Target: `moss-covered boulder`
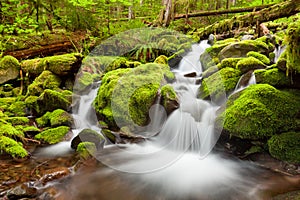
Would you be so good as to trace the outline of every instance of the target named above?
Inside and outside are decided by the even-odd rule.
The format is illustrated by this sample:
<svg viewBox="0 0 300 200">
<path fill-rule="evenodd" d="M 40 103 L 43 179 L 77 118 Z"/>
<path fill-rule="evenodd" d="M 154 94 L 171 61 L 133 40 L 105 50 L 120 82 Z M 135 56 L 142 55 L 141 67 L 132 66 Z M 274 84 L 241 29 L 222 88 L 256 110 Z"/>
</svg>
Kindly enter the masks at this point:
<svg viewBox="0 0 300 200">
<path fill-rule="evenodd" d="M 33 109 L 37 115 L 37 116 L 41 116 L 48 111 L 53 111 L 57 109 L 69 110 L 71 105 L 72 99 L 72 92 L 65 90 L 58 92 L 60 91 L 49 90 L 51 89 L 46 89 L 39 97 L 35 96 L 30 96 L 26 98 L 25 102 L 28 108 Z"/>
<path fill-rule="evenodd" d="M 58 89 L 61 83 L 61 79 L 56 75 L 51 72 L 52 71 L 44 70 L 28 87 L 26 96 L 38 96 L 46 89 L 51 89 L 53 90 Z"/>
<path fill-rule="evenodd" d="M 96 145 L 97 150 L 103 149 L 104 144 L 105 142 L 105 138 L 99 133 L 91 129 L 84 129 L 72 140 L 71 144 L 71 148 L 74 149 L 78 149 L 79 144 L 83 142 L 90 142 Z"/>
<path fill-rule="evenodd" d="M 9 123 L 10 123 L 14 126 L 21 125 L 28 125 L 29 123 L 29 119 L 26 117 L 9 117 L 4 119 Z"/>
<path fill-rule="evenodd" d="M 232 68 L 236 68 L 237 63 L 243 58 L 226 58 L 224 59 L 217 65 L 218 69 L 220 69 L 228 67 Z"/>
<path fill-rule="evenodd" d="M 68 54 L 53 56 L 42 58 L 31 59 L 21 62 L 21 67 L 24 72 L 28 73 L 33 76 L 37 76 L 43 72 L 43 71 L 48 70 L 57 75 L 62 76 L 75 73 L 79 70 L 83 57 L 81 54 L 77 53 L 70 53 L 72 54 Z"/>
<path fill-rule="evenodd" d="M 94 79 L 93 74 L 92 74 L 88 72 L 81 72 L 83 73 L 79 73 L 76 77 L 76 82 L 74 84 L 73 91 L 77 94 L 79 94 L 87 91 L 91 88 L 94 81 Z"/>
<path fill-rule="evenodd" d="M 255 70 L 254 72 L 256 80 L 256 83 L 268 84 L 273 86 L 277 88 L 279 88 L 291 86 L 291 78 L 289 77 L 282 71 L 277 68 L 272 68 L 270 69 L 263 69 Z"/>
<path fill-rule="evenodd" d="M 218 116 L 218 120 L 224 122 L 223 126 L 224 130 L 228 132 L 232 135 L 244 139 L 265 139 L 279 132 L 284 132 L 297 129 L 299 125 L 296 120 L 296 118 L 300 110 L 300 97 L 292 92 L 281 91 L 267 84 L 255 84 L 257 85 L 252 85 L 239 93 L 230 97 L 227 103 L 227 108 L 222 114 Z"/>
<path fill-rule="evenodd" d="M 298 20 L 290 25 L 288 29 L 287 37 L 287 41 L 288 45 L 286 50 L 287 56 L 287 65 L 288 69 L 297 73 L 300 73 L 300 20 Z"/>
<path fill-rule="evenodd" d="M 20 71 L 20 64 L 17 59 L 11 56 L 5 56 L 1 59 L 0 60 L 0 84 L 2 84 L 10 80 L 14 80 L 14 79 L 18 78 Z"/>
<path fill-rule="evenodd" d="M 265 43 L 260 41 L 254 40 L 246 40 L 234 43 L 233 43 L 227 46 L 221 50 L 218 56 L 220 60 L 222 60 L 226 58 L 235 57 L 235 58 L 246 57 L 248 52 L 253 51 L 261 53 L 267 55 L 270 51 L 269 46 Z"/>
<path fill-rule="evenodd" d="M 256 58 L 252 57 L 246 57 L 248 58 L 244 58 L 239 61 L 238 62 L 236 66 L 236 68 L 242 72 L 243 73 L 245 73 L 251 70 L 260 69 L 262 69 L 266 67 L 263 62 L 262 62 Z"/>
<path fill-rule="evenodd" d="M 35 134 L 35 139 L 36 139 L 48 144 L 55 144 L 64 140 L 65 136 L 69 133 L 70 129 L 70 127 L 64 126 L 59 126 L 59 127 L 48 129 L 36 135 Z"/>
<path fill-rule="evenodd" d="M 263 64 L 268 65 L 270 64 L 270 60 L 267 56 L 257 52 L 251 51 L 247 53 L 247 57 L 253 57 L 261 61 Z"/>
<path fill-rule="evenodd" d="M 109 127 L 117 129 L 128 125 L 128 123 L 132 124 L 132 122 L 140 126 L 145 124 L 149 121 L 148 111 L 153 104 L 157 96 L 160 86 L 165 82 L 164 77 L 168 77 L 169 80 L 175 76 L 171 73 L 168 65 L 162 65 L 154 63 L 148 63 L 132 69 L 119 69 L 106 73 L 102 80 L 102 84 L 98 91 L 97 97 L 95 99 L 93 104 L 95 109 L 101 120 L 103 120 Z M 118 121 L 118 125 L 116 124 L 116 120 Z"/>
<path fill-rule="evenodd" d="M 1 121 L 0 124 L 0 136 L 5 136 L 15 139 L 20 139 L 24 138 L 24 134 L 23 132 L 18 130 L 13 126 L 11 124 L 4 121 Z"/>
<path fill-rule="evenodd" d="M 1 135 L 0 136 L 0 154 L 6 153 L 10 155 L 14 158 L 24 158 L 28 156 L 28 152 L 24 149 L 21 143 L 19 143 L 12 139 L 8 137 Z"/>
<path fill-rule="evenodd" d="M 86 159 L 91 156 L 94 156 L 97 151 L 96 145 L 92 142 L 81 142 L 77 147 L 76 151 L 80 156 L 81 157 L 84 159 Z"/>
<path fill-rule="evenodd" d="M 207 99 L 209 98 L 212 100 L 217 102 L 225 98 L 226 93 L 233 91 L 236 86 L 241 75 L 241 73 L 239 70 L 228 67 L 226 67 L 213 74 L 207 78 L 203 79 L 202 83 L 199 89 L 199 94 L 198 96 L 203 99 Z"/>
<path fill-rule="evenodd" d="M 0 108 L 5 114 L 6 115 L 10 117 L 17 116 L 25 116 L 26 112 L 26 105 L 22 98 L 8 97 L 4 98 L 0 98 Z"/>
<path fill-rule="evenodd" d="M 281 160 L 298 164 L 300 164 L 300 132 L 287 132 L 279 135 L 275 135 L 271 137 L 268 141 L 268 145 L 270 154 L 274 157 Z"/>
<path fill-rule="evenodd" d="M 49 126 L 53 127 L 64 126 L 72 127 L 73 123 L 74 125 L 74 120 L 72 116 L 67 112 L 61 109 L 57 109 L 52 112 L 46 112 L 43 116 L 36 119 L 36 121 L 39 127 L 45 127 Z"/>
<path fill-rule="evenodd" d="M 161 103 L 166 110 L 167 114 L 169 114 L 173 111 L 179 107 L 179 103 L 178 100 L 177 95 L 174 89 L 171 85 L 167 84 L 168 85 L 164 85 L 161 89 Z"/>
</svg>

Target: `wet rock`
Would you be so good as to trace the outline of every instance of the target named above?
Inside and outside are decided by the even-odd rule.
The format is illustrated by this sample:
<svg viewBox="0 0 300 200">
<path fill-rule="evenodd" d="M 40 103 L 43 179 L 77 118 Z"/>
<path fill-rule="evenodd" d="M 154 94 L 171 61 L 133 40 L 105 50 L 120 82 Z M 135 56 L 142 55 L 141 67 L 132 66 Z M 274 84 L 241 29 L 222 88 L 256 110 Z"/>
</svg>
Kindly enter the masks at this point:
<svg viewBox="0 0 300 200">
<path fill-rule="evenodd" d="M 215 45 L 214 44 L 216 41 L 216 36 L 212 34 L 210 34 L 208 38 L 208 39 L 207 43 L 211 45 Z"/>
<path fill-rule="evenodd" d="M 69 168 L 65 167 L 58 167 L 56 168 L 44 171 L 44 173 L 45 175 L 39 179 L 39 182 L 44 185 L 49 182 L 53 182 L 52 181 L 60 179 L 69 175 L 70 175 L 71 172 Z"/>
<path fill-rule="evenodd" d="M 103 149 L 103 148 L 105 141 L 104 137 L 99 133 L 93 130 L 89 129 L 84 129 L 72 140 L 71 144 L 71 148 L 76 150 L 79 144 L 79 143 L 84 142 L 91 142 L 95 144 L 97 149 L 98 150 Z"/>
<path fill-rule="evenodd" d="M 122 133 L 118 133 L 116 139 L 116 143 L 119 144 L 134 143 L 140 143 L 145 142 L 145 138 L 144 138 L 141 136 L 133 136 L 126 134 Z"/>
<path fill-rule="evenodd" d="M 197 75 L 197 73 L 195 72 L 190 72 L 192 73 L 184 74 L 184 77 L 196 77 Z"/>
<path fill-rule="evenodd" d="M 172 86 L 168 84 L 161 88 L 161 103 L 165 109 L 168 115 L 172 112 L 178 108 L 179 108 L 179 102 L 177 98 L 176 94 Z"/>
<path fill-rule="evenodd" d="M 22 184 L 8 191 L 6 195 L 7 199 L 12 200 L 24 198 L 32 198 L 36 197 L 37 193 L 37 189 L 33 187 L 29 186 L 29 184 L 25 183 Z"/>
<path fill-rule="evenodd" d="M 4 56 L 0 61 L 0 84 L 2 84 L 10 80 L 12 80 L 16 79 L 19 75 L 20 67 L 20 65 L 17 59 L 11 56 Z"/>
</svg>

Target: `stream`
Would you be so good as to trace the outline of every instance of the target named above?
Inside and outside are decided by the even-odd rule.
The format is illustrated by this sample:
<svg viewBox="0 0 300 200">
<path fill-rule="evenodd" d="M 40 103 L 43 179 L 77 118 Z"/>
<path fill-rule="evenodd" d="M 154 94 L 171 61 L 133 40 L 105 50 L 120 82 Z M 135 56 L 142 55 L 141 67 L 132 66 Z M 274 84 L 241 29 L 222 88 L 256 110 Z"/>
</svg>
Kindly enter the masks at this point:
<svg viewBox="0 0 300 200">
<path fill-rule="evenodd" d="M 96 154 L 96 160 L 101 161 L 88 166 L 83 170 L 79 170 L 73 175 L 51 184 L 58 191 L 54 198 L 61 199 L 70 199 L 74 200 L 85 199 L 93 200 L 100 199 L 131 199 L 155 200 L 180 199 L 216 199 L 269 199 L 273 196 L 281 193 L 300 189 L 299 184 L 299 179 L 290 177 L 261 168 L 250 161 L 243 161 L 233 157 L 215 146 L 222 132 L 214 128 L 216 113 L 219 107 L 216 103 L 196 98 L 201 78 L 201 65 L 198 59 L 200 54 L 209 46 L 205 40 L 198 44 L 193 44 L 191 52 L 184 56 L 177 68 L 173 70 L 177 80 L 172 84 L 180 99 L 180 107 L 166 118 L 158 105 L 154 105 L 150 115 L 152 126 L 140 135 L 145 135 L 159 131 L 159 135 L 148 137 L 145 142 L 138 144 L 120 144 L 116 145 L 106 144 L 102 150 Z M 98 87 L 91 89 L 88 94 L 81 96 L 79 105 L 73 116 L 75 120 L 76 127 L 73 131 L 75 137 L 83 128 L 90 128 L 100 133 L 101 129 L 97 125 L 96 116 L 91 107 L 92 102 L 96 95 Z M 71 140 L 47 147 L 41 148 L 34 156 L 38 158 L 53 158 L 65 155 L 72 152 L 70 145 Z M 251 76 L 248 85 L 255 84 L 255 77 Z M 195 77 L 186 77 L 185 74 L 195 73 Z M 237 86 L 236 91 L 246 88 Z"/>
</svg>

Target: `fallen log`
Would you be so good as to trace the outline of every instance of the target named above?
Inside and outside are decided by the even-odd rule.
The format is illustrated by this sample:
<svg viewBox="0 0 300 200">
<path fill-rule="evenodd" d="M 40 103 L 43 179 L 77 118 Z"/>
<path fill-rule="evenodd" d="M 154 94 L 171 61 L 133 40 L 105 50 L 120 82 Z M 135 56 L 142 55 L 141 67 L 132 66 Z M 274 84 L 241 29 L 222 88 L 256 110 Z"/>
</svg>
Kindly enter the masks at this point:
<svg viewBox="0 0 300 200">
<path fill-rule="evenodd" d="M 219 34 L 230 31 L 234 29 L 242 28 L 244 27 L 255 26 L 259 27 L 260 24 L 264 22 L 273 21 L 273 20 L 294 15 L 300 12 L 300 0 L 290 0 L 285 2 L 276 4 L 270 7 L 243 15 L 224 20 L 218 23 L 213 24 L 204 28 L 200 29 L 193 33 L 196 37 L 197 35 L 199 39 L 205 39 L 211 34 Z"/>
<path fill-rule="evenodd" d="M 7 51 L 2 54 L 5 55 L 10 55 L 18 59 L 18 60 L 31 58 L 39 56 L 43 57 L 46 56 L 53 55 L 57 53 L 68 52 L 72 49 L 74 49 L 74 45 L 69 41 L 64 41 L 66 42 L 55 43 L 41 46 L 32 48 L 33 49 L 24 49 L 12 51 Z"/>
<path fill-rule="evenodd" d="M 269 7 L 274 5 L 276 4 L 271 4 L 267 5 L 255 6 L 243 8 L 236 8 L 232 9 L 220 10 L 206 11 L 194 13 L 184 14 L 178 14 L 173 18 L 175 19 L 179 19 L 189 17 L 187 18 L 198 17 L 209 16 L 214 15 L 231 14 L 236 13 L 249 12 L 258 11 Z"/>
</svg>

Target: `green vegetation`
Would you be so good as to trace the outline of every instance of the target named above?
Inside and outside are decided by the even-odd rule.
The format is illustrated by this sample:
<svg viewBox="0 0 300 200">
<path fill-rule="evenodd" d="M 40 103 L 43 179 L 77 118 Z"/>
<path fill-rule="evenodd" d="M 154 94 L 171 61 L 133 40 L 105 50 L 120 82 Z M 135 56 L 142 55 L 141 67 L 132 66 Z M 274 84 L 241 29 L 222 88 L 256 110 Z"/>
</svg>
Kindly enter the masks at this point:
<svg viewBox="0 0 300 200">
<path fill-rule="evenodd" d="M 288 29 L 287 38 L 288 47 L 287 48 L 287 65 L 288 69 L 295 72 L 299 74 L 300 72 L 300 56 L 299 58 L 300 52 L 300 21 L 298 20 L 290 25 Z"/>
<path fill-rule="evenodd" d="M 74 122 L 72 116 L 67 112 L 61 109 L 57 109 L 52 112 L 47 112 L 41 117 L 36 119 L 36 121 L 40 128 L 41 127 L 45 127 L 49 126 L 53 127 L 62 126 L 67 126 L 71 127 Z"/>
<path fill-rule="evenodd" d="M 252 85 L 239 93 L 238 97 L 232 95 L 228 101 L 226 110 L 218 117 L 224 121 L 224 129 L 234 136 L 245 139 L 261 139 L 268 138 L 275 134 L 296 129 L 298 125 L 295 120 L 290 119 L 295 119 L 300 109 L 299 96 L 298 96 L 292 92 L 286 92 L 278 90 L 267 84 L 255 84 L 257 85 Z"/>
<path fill-rule="evenodd" d="M 300 163 L 300 147 L 299 149 L 300 143 L 300 133 L 298 132 L 287 132 L 279 135 L 275 135 L 271 137 L 268 141 L 268 145 L 270 154 L 274 157 L 278 159 L 298 164 Z"/>
<path fill-rule="evenodd" d="M 242 72 L 243 73 L 245 73 L 251 70 L 260 69 L 265 68 L 265 66 L 263 62 L 258 59 L 254 57 L 247 57 L 249 58 L 244 58 L 239 61 L 238 62 L 236 66 L 236 68 Z"/>
<path fill-rule="evenodd" d="M 241 73 L 239 70 L 228 67 L 227 67 L 218 71 L 207 78 L 204 79 L 201 86 L 200 85 L 199 93 L 199 97 L 203 99 L 207 99 L 210 98 L 214 101 L 218 101 L 223 99 L 221 98 L 225 98 L 225 95 L 232 91 L 235 87 L 240 77 Z"/>
<path fill-rule="evenodd" d="M 256 82 L 258 83 L 262 83 L 271 85 L 275 87 L 286 87 L 291 85 L 291 78 L 287 76 L 286 75 L 285 73 L 281 71 L 277 68 L 273 68 L 269 69 L 265 69 L 255 70 L 254 73 L 256 78 Z"/>
<path fill-rule="evenodd" d="M 19 143 L 8 137 L 0 135 L 0 153 L 4 152 L 11 155 L 14 158 L 24 158 L 28 156 L 28 152 L 21 146 L 23 145 Z"/>
<path fill-rule="evenodd" d="M 66 126 L 58 126 L 60 127 L 48 129 L 36 135 L 35 134 L 35 139 L 36 139 L 49 144 L 54 144 L 59 142 L 63 140 L 65 136 L 70 130 L 70 128 Z"/>
</svg>

